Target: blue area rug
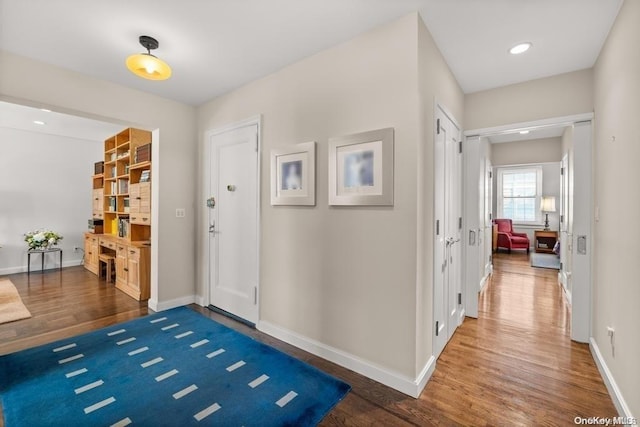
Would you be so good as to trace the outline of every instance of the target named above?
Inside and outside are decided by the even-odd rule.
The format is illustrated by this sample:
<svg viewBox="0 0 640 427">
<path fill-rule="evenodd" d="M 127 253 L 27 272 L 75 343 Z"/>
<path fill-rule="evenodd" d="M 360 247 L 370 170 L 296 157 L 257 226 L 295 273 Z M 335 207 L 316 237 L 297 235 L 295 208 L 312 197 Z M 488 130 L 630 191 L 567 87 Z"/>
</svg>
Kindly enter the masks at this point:
<svg viewBox="0 0 640 427">
<path fill-rule="evenodd" d="M 535 253 L 531 253 L 531 266 L 534 267 L 553 269 L 560 270 L 560 260 L 558 256 L 554 254 Z"/>
<path fill-rule="evenodd" d="M 222 325 L 185 307 L 181 307 L 64 340 L 0 357 L 0 388 L 6 427 L 32 426 L 124 426 L 129 424 L 144 426 L 178 426 L 201 425 L 236 426 L 300 426 L 315 425 L 350 391 L 350 386 L 309 365 Z"/>
</svg>

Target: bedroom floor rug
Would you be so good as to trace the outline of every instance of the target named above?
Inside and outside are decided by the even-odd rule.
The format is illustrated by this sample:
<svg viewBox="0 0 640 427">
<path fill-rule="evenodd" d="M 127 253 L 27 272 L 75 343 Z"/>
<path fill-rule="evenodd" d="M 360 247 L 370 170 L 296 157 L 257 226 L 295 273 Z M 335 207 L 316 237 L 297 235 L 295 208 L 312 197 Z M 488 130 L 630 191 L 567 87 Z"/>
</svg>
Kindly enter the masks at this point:
<svg viewBox="0 0 640 427">
<path fill-rule="evenodd" d="M 560 260 L 558 256 L 554 254 L 535 253 L 531 253 L 531 266 L 534 267 L 553 269 L 560 270 Z"/>
<path fill-rule="evenodd" d="M 183 426 L 194 425 L 251 426 L 316 425 L 351 390 L 349 385 L 305 363 L 233 330 L 185 307 L 180 307 L 82 335 L 0 357 L 0 390 L 6 427 L 63 425 L 68 426 Z"/>
<path fill-rule="evenodd" d="M 23 303 L 16 288 L 10 280 L 6 279 L 0 279 L 0 324 L 15 321 L 31 317 L 31 314 Z"/>
</svg>

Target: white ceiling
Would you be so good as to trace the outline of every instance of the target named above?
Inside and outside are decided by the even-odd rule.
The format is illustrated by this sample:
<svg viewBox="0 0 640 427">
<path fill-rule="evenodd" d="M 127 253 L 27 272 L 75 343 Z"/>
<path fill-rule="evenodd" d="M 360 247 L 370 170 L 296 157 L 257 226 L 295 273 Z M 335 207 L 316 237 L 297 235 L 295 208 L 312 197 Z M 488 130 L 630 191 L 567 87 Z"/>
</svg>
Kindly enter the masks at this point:
<svg viewBox="0 0 640 427">
<path fill-rule="evenodd" d="M 52 111 L 46 111 L 36 108 L 0 101 L 0 128 L 7 128 L 46 134 L 91 141 L 100 142 L 117 133 L 123 129 L 124 125 L 113 124 L 82 117 L 75 116 Z M 46 124 L 37 124 L 33 121 L 40 121 Z"/>
<path fill-rule="evenodd" d="M 528 134 L 520 134 L 520 130 L 515 130 L 497 134 L 488 136 L 489 142 L 494 144 L 497 143 L 501 143 L 523 141 L 533 140 L 547 138 L 556 138 L 562 136 L 567 126 L 565 125 L 561 125 L 557 126 L 553 126 L 530 129 Z"/>
<path fill-rule="evenodd" d="M 0 48 L 15 53 L 192 105 L 199 105 L 215 97 L 322 50 L 347 40 L 367 30 L 418 10 L 465 93 L 472 92 L 590 67 L 593 65 L 623 0 L 252 0 L 91 0 L 0 0 Z M 174 75 L 168 81 L 145 81 L 125 70 L 124 62 L 128 55 L 144 51 L 138 43 L 138 35 L 149 35 L 158 39 L 161 45 L 154 53 L 172 66 Z M 526 55 L 510 56 L 506 50 L 520 41 L 533 41 L 533 48 Z"/>
</svg>

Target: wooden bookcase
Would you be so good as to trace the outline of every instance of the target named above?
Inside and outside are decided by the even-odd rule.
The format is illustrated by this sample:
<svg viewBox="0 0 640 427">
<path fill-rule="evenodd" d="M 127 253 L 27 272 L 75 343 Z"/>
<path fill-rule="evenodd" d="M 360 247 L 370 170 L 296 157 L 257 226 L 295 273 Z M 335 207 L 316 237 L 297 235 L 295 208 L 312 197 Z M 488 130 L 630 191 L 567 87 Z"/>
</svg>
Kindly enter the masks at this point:
<svg viewBox="0 0 640 427">
<path fill-rule="evenodd" d="M 115 258 L 116 287 L 138 300 L 150 298 L 150 249 L 151 227 L 151 161 L 136 162 L 136 149 L 151 143 L 151 132 L 133 128 L 128 128 L 104 141 L 104 172 L 93 176 L 92 210 L 94 219 L 103 219 L 103 233 L 96 248 L 96 239 L 92 238 L 89 232 L 85 238 L 85 267 L 96 274 L 100 274 L 100 266 L 96 264 L 98 255 L 103 254 L 111 255 Z M 92 257 L 87 257 L 86 250 L 90 247 Z"/>
</svg>

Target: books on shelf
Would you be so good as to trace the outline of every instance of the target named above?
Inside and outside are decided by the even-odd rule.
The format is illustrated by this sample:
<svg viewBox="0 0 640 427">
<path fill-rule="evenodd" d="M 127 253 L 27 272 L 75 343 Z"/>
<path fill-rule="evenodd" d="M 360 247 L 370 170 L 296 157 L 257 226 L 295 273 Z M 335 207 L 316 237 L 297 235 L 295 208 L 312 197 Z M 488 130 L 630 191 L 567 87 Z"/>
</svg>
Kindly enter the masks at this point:
<svg viewBox="0 0 640 427">
<path fill-rule="evenodd" d="M 129 218 L 118 218 L 118 236 L 121 237 L 128 237 L 129 235 Z"/>
<path fill-rule="evenodd" d="M 110 194 L 115 194 L 117 193 L 117 189 L 116 182 L 111 182 L 110 185 Z"/>
<path fill-rule="evenodd" d="M 115 212 L 116 210 L 116 197 L 109 197 L 109 206 L 108 210 L 111 212 Z"/>
<path fill-rule="evenodd" d="M 134 157 L 134 161 L 135 163 L 139 163 L 149 161 L 151 160 L 151 143 L 149 143 L 136 147 Z"/>
<path fill-rule="evenodd" d="M 118 194 L 127 194 L 128 192 L 129 183 L 128 179 L 119 179 L 118 182 Z"/>
<path fill-rule="evenodd" d="M 130 210 L 130 201 L 129 197 L 125 197 L 123 200 L 123 212 L 128 213 Z"/>
<path fill-rule="evenodd" d="M 150 170 L 146 169 L 141 172 L 140 181 L 138 182 L 149 182 L 150 180 Z"/>
</svg>

